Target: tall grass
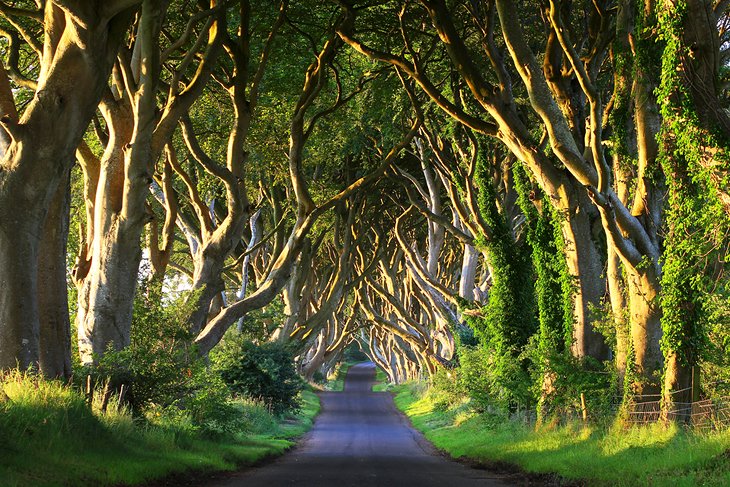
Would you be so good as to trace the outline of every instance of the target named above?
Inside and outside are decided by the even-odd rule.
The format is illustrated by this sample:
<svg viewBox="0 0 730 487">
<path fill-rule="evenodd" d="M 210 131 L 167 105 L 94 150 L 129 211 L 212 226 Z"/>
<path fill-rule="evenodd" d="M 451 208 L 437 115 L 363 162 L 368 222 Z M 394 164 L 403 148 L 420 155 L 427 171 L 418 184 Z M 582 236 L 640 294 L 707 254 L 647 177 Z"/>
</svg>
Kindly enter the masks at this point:
<svg viewBox="0 0 730 487">
<path fill-rule="evenodd" d="M 325 390 L 335 392 L 341 392 L 344 390 L 344 386 L 345 378 L 350 367 L 356 364 L 357 362 L 352 362 L 346 361 L 339 364 L 333 374 L 331 374 L 326 383 L 324 387 Z"/>
<path fill-rule="evenodd" d="M 626 428 L 618 423 L 601 427 L 574 423 L 558 426 L 547 426 L 537 429 L 527 424 L 485 414 L 476 414 L 463 404 L 455 405 L 445 410 L 437 407 L 432 396 L 419 390 L 420 385 L 409 384 L 396 387 L 396 404 L 437 447 L 457 458 L 470 458 L 487 464 L 496 462 L 516 465 L 529 472 L 557 474 L 565 479 L 584 480 L 588 485 L 625 486 L 694 485 L 723 486 L 730 485 L 730 430 L 707 433 L 693 432 L 674 425 L 655 424 L 639 427 Z"/>
<path fill-rule="evenodd" d="M 385 392 L 391 390 L 394 385 L 388 382 L 388 378 L 385 372 L 379 367 L 376 370 L 375 383 L 372 388 L 373 392 Z"/>
<path fill-rule="evenodd" d="M 242 418 L 240 429 L 232 436 L 215 440 L 207 439 L 186 426 L 183 419 L 154 422 L 154 418 L 135 418 L 113 398 L 102 412 L 98 399 L 90 405 L 79 391 L 62 382 L 45 380 L 33 374 L 15 371 L 0 375 L 0 486 L 133 485 L 175 473 L 193 470 L 229 470 L 282 452 L 292 445 L 292 438 L 306 431 L 319 408 L 317 396 L 307 390 L 303 398 L 304 406 L 298 416 L 280 419 L 274 416 L 259 402 L 247 400 L 236 401 L 236 407 Z"/>
</svg>

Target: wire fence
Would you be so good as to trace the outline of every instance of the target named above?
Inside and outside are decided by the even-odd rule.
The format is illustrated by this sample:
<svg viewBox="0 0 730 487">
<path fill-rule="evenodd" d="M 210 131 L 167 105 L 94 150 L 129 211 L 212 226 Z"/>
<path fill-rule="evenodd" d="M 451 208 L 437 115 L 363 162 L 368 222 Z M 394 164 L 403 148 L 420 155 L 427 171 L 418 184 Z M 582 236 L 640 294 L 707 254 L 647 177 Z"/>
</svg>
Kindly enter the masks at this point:
<svg viewBox="0 0 730 487">
<path fill-rule="evenodd" d="M 711 398 L 692 401 L 692 388 L 673 392 L 667 406 L 660 395 L 646 395 L 635 398 L 635 401 L 629 401 L 626 410 L 628 423 L 639 425 L 662 421 L 683 423 L 695 429 L 706 431 L 725 429 L 730 428 L 730 394 Z"/>
</svg>

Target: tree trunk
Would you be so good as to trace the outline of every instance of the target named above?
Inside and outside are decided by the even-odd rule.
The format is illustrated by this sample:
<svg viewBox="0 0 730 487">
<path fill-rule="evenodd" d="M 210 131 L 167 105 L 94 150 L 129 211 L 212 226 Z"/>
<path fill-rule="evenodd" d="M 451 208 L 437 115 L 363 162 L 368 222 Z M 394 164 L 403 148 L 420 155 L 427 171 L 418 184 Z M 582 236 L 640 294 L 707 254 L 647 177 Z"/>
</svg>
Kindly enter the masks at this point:
<svg viewBox="0 0 730 487">
<path fill-rule="evenodd" d="M 82 363 L 87 364 L 95 363 L 110 347 L 114 350 L 120 350 L 130 344 L 133 304 L 141 257 L 139 241 L 141 230 L 131 232 L 123 220 L 115 219 L 106 235 L 102 238 L 92 266 L 89 278 L 85 283 L 83 293 L 79 298 L 88 303 L 88 307 L 78 325 L 79 335 L 79 347 Z"/>
<path fill-rule="evenodd" d="M 63 176 L 73 163 L 74 155 L 106 85 L 116 53 L 131 16 L 129 12 L 120 13 L 114 10 L 118 2 L 109 2 L 102 7 L 93 1 L 69 10 L 75 15 L 67 14 L 52 2 L 45 2 L 45 26 L 46 36 L 40 77 L 36 93 L 19 123 L 3 120 L 3 126 L 13 139 L 1 163 L 0 180 L 0 272 L 3 291 L 0 297 L 0 368 L 19 366 L 23 368 L 39 363 L 39 315 L 37 285 L 40 242 L 47 211 Z M 84 22 L 89 28 L 82 28 L 78 21 Z"/>
<path fill-rule="evenodd" d="M 196 297 L 196 304 L 189 320 L 192 332 L 197 333 L 203 328 L 208 320 L 212 303 L 215 297 L 224 291 L 224 283 L 221 273 L 226 255 L 221 254 L 216 246 L 211 246 L 204 243 L 199 250 L 193 257 L 194 261 L 193 288 L 199 293 Z"/>
<path fill-rule="evenodd" d="M 624 284 L 621 268 L 620 258 L 613 246 L 609 244 L 608 251 L 607 274 L 607 279 L 612 316 L 616 337 L 616 345 L 614 362 L 616 367 L 618 383 L 618 387 L 620 391 L 624 390 L 624 381 L 626 373 L 629 345 L 629 331 L 627 326 L 626 303 Z"/>
<path fill-rule="evenodd" d="M 632 349 L 634 356 L 634 365 L 632 389 L 634 393 L 641 397 L 660 393 L 660 384 L 663 361 L 663 357 L 660 344 L 662 334 L 661 319 L 662 312 L 658 298 L 660 291 L 659 279 L 655 271 L 651 268 L 643 270 L 627 270 L 627 286 L 629 305 L 629 323 Z"/>
<path fill-rule="evenodd" d="M 134 130 L 134 117 L 131 107 L 125 99 L 118 102 L 102 104 L 102 110 L 109 132 L 109 141 L 100 162 L 93 202 L 93 220 L 88 226 L 93 229 L 89 255 L 85 257 L 88 263 L 84 273 L 82 263 L 76 263 L 79 271 L 75 277 L 79 288 L 77 315 L 76 319 L 79 350 L 82 363 L 89 364 L 94 362 L 93 354 L 103 354 L 109 343 L 120 343 L 115 349 L 119 349 L 129 342 L 128 333 L 120 332 L 120 325 L 127 319 L 131 320 L 131 310 L 124 316 L 119 316 L 118 311 L 124 308 L 130 294 L 117 287 L 120 276 L 111 279 L 106 274 L 110 265 L 111 254 L 116 246 L 116 228 L 119 224 L 118 216 L 122 209 L 124 195 L 125 169 L 124 147 L 130 144 Z M 109 324 L 109 331 L 98 330 L 101 322 Z M 86 185 L 93 185 L 92 175 L 86 175 Z M 136 267 L 130 274 L 136 278 L 138 271 Z"/>
<path fill-rule="evenodd" d="M 40 369 L 44 376 L 52 378 L 68 378 L 71 374 L 71 349 L 70 326 L 68 303 L 68 291 L 66 275 L 67 253 L 67 242 L 70 214 L 70 168 L 63 177 L 47 213 L 43 236 L 40 248 L 38 270 L 38 298 L 40 326 L 39 340 L 40 348 Z"/>
<path fill-rule="evenodd" d="M 0 283 L 2 289 L 0 296 L 0 368 L 5 369 L 17 367 L 24 369 L 39 364 L 39 315 L 36 288 L 39 250 L 41 229 L 37 222 L 43 220 L 44 212 L 39 208 L 30 209 L 21 205 L 15 207 L 3 204 L 0 207 Z M 4 192 L 0 191 L 0 200 L 6 200 Z"/>
<path fill-rule="evenodd" d="M 591 220 L 586 209 L 592 205 L 587 202 L 587 198 L 579 198 L 573 194 L 570 206 L 562 211 L 564 218 L 560 220 L 565 246 L 565 256 L 569 274 L 573 277 L 575 285 L 573 294 L 574 304 L 574 323 L 572 351 L 575 357 L 590 357 L 602 361 L 608 358 L 608 349 L 602 336 L 593 328 L 591 307 L 599 307 L 604 293 L 605 285 L 601 276 L 603 272 L 601 260 L 593 236 Z"/>
<path fill-rule="evenodd" d="M 293 266 L 289 280 L 285 287 L 282 290 L 282 296 L 284 304 L 284 315 L 286 316 L 283 326 L 277 329 L 275 339 L 284 343 L 288 342 L 298 323 L 303 320 L 302 305 L 302 295 L 311 267 L 306 263 L 310 262 L 312 252 L 313 252 L 311 239 L 306 239 L 299 257 Z"/>
<path fill-rule="evenodd" d="M 308 357 L 308 362 L 304 366 L 302 372 L 306 380 L 313 380 L 314 375 L 322 366 L 325 362 L 327 347 L 327 343 L 326 334 L 321 334 L 317 341 L 315 353 L 310 357 Z"/>
</svg>

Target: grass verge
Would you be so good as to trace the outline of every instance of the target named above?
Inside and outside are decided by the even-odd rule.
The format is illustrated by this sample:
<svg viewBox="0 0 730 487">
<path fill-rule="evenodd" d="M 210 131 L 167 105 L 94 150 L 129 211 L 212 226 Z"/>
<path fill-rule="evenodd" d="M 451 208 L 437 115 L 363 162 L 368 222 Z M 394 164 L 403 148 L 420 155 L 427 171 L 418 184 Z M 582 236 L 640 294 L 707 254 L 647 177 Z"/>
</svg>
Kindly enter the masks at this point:
<svg viewBox="0 0 730 487">
<path fill-rule="evenodd" d="M 394 386 L 388 382 L 388 378 L 384 371 L 383 371 L 378 367 L 376 370 L 375 384 L 373 385 L 372 390 L 374 392 L 385 392 L 391 390 Z"/>
<path fill-rule="evenodd" d="M 64 384 L 17 373 L 0 378 L 0 487 L 30 486 L 135 485 L 179 473 L 233 470 L 282 453 L 293 445 L 293 440 L 308 430 L 319 410 L 319 398 L 310 390 L 302 392 L 302 409 L 296 415 L 278 418 L 273 416 L 259 402 L 241 401 L 237 405 L 241 414 L 245 416 L 244 429 L 223 437 L 207 437 L 178 425 L 154 425 L 134 419 L 125 409 L 111 406 L 104 413 L 95 405 L 89 406 L 81 394 Z"/>
<path fill-rule="evenodd" d="M 678 427 L 658 424 L 627 429 L 618 426 L 596 427 L 573 424 L 537 430 L 522 424 L 471 412 L 466 403 L 445 411 L 437 410 L 421 384 L 405 384 L 394 388 L 396 405 L 410 418 L 414 426 L 419 430 L 438 448 L 456 458 L 473 460 L 483 464 L 506 463 L 517 466 L 527 472 L 541 474 L 556 474 L 564 479 L 583 482 L 592 486 L 725 486 L 730 485 L 730 430 L 705 434 L 690 432 Z"/>
<path fill-rule="evenodd" d="M 350 367 L 354 365 L 359 362 L 352 362 L 348 361 L 340 363 L 336 370 L 334 374 L 334 378 L 330 380 L 325 384 L 324 388 L 326 391 L 337 392 L 341 392 L 344 390 L 344 386 L 345 378 Z"/>
</svg>

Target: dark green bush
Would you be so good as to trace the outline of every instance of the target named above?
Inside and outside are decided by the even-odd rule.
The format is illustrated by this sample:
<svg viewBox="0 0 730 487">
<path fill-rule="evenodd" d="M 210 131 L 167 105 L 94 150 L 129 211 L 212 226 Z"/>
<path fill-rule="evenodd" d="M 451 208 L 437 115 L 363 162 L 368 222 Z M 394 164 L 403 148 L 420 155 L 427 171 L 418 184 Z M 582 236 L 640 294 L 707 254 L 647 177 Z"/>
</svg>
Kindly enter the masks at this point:
<svg viewBox="0 0 730 487">
<path fill-rule="evenodd" d="M 317 370 L 313 375 L 312 377 L 312 381 L 316 384 L 325 384 L 327 379 L 321 371 Z"/>
<path fill-rule="evenodd" d="M 116 391 L 122 384 L 127 388 L 126 402 L 137 416 L 143 416 L 154 422 L 175 429 L 198 431 L 209 437 L 233 434 L 240 430 L 243 419 L 237 407 L 232 403 L 230 391 L 218 375 L 209 369 L 194 347 L 187 320 L 194 297 L 181 296 L 177 300 L 165 301 L 159 283 L 142 282 L 135 300 L 130 347 L 118 352 L 108 351 L 101 359 L 95 370 L 91 371 L 99 384 L 110 383 Z"/>
<path fill-rule="evenodd" d="M 266 342 L 262 344 L 255 344 L 239 336 L 231 335 L 212 354 L 212 359 L 219 374 L 232 392 L 239 395 L 260 400 L 275 414 L 299 410 L 300 405 L 298 396 L 304 385 L 303 381 L 296 372 L 293 353 L 287 346 L 277 342 Z"/>
<path fill-rule="evenodd" d="M 128 387 L 126 398 L 136 413 L 140 413 L 153 405 L 157 407 L 167 407 L 188 396 L 194 395 L 206 382 L 197 379 L 205 372 L 205 365 L 194 348 L 186 319 L 189 310 L 184 297 L 174 301 L 164 302 L 160 283 L 142 282 L 135 299 L 130 346 L 118 352 L 107 351 L 94 371 L 100 381 L 110 380 L 115 387 L 124 384 Z"/>
</svg>

